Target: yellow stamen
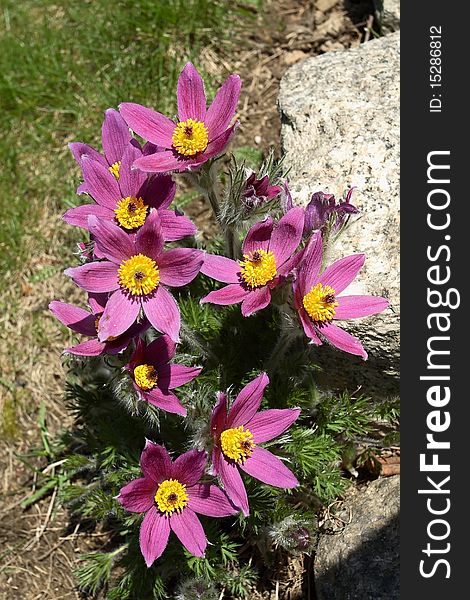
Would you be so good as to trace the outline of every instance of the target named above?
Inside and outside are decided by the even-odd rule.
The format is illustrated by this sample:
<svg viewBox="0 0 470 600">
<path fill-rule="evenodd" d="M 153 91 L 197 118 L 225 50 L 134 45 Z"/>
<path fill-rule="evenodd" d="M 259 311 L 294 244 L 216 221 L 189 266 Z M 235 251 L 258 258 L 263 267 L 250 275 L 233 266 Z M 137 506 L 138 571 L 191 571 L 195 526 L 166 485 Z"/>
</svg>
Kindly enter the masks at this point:
<svg viewBox="0 0 470 600">
<path fill-rule="evenodd" d="M 121 161 L 117 161 L 111 165 L 108 169 L 113 175 L 118 181 L 120 176 L 120 171 Z"/>
<path fill-rule="evenodd" d="M 228 457 L 238 462 L 243 463 L 252 453 L 255 446 L 252 433 L 242 425 L 237 428 L 228 429 L 222 432 L 220 438 L 222 452 Z"/>
<path fill-rule="evenodd" d="M 114 211 L 116 215 L 116 219 L 123 228 L 128 229 L 134 229 L 141 226 L 145 223 L 148 208 L 141 197 L 137 198 L 134 196 L 130 196 L 120 200 L 117 205 L 117 207 Z"/>
<path fill-rule="evenodd" d="M 171 515 L 175 511 L 179 512 L 184 509 L 188 502 L 188 496 L 186 492 L 186 485 L 181 484 L 179 481 L 172 479 L 168 479 L 159 484 L 159 486 L 155 495 L 155 501 L 160 511 Z"/>
<path fill-rule="evenodd" d="M 155 261 L 149 257 L 142 254 L 138 254 L 122 262 L 118 270 L 119 281 L 120 285 L 129 291 L 133 295 L 142 295 L 149 294 L 157 288 L 160 280 L 159 270 Z"/>
<path fill-rule="evenodd" d="M 319 323 L 331 321 L 336 313 L 335 309 L 339 304 L 336 299 L 334 289 L 328 285 L 324 286 L 320 283 L 318 283 L 311 288 L 310 292 L 303 297 L 303 305 L 306 311 L 312 320 Z"/>
<path fill-rule="evenodd" d="M 134 376 L 135 382 L 141 389 L 145 390 L 149 390 L 155 387 L 157 382 L 157 373 L 155 369 L 152 365 L 142 364 L 135 367 L 134 372 Z"/>
<path fill-rule="evenodd" d="M 244 261 L 240 261 L 241 273 L 242 278 L 250 287 L 254 288 L 262 286 L 268 283 L 275 277 L 277 273 L 275 256 L 272 251 L 267 251 L 263 249 L 260 249 L 243 255 Z"/>
<path fill-rule="evenodd" d="M 180 154 L 187 156 L 193 156 L 205 150 L 208 144 L 208 130 L 203 122 L 194 120 L 190 118 L 185 121 L 177 123 L 172 136 L 173 148 Z"/>
</svg>

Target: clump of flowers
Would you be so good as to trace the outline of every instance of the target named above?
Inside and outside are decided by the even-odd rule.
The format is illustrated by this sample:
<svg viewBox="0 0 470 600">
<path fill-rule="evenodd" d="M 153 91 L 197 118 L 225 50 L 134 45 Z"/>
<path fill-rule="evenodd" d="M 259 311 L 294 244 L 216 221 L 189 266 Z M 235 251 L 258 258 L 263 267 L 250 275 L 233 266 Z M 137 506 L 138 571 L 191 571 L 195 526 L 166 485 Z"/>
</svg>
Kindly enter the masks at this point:
<svg viewBox="0 0 470 600">
<path fill-rule="evenodd" d="M 341 489 L 343 478 L 332 455 L 320 469 L 317 455 L 326 438 L 315 423 L 309 379 L 314 372 L 315 348 L 326 342 L 349 355 L 368 356 L 360 341 L 335 323 L 380 313 L 389 306 L 385 298 L 344 294 L 366 260 L 364 254 L 351 255 L 326 265 L 329 249 L 358 210 L 350 203 L 352 190 L 339 202 L 331 195 L 316 191 L 306 208 L 296 205 L 279 161 L 270 156 L 255 170 L 232 161 L 225 191 L 221 190 L 221 156 L 239 125 L 235 115 L 242 82 L 237 75 L 229 76 L 208 107 L 201 74 L 188 62 L 178 79 L 176 121 L 144 106 L 127 102 L 106 111 L 102 132 L 102 153 L 81 141 L 69 145 L 84 178 L 77 191 L 86 201 L 65 212 L 64 221 L 84 230 L 80 263 L 64 271 L 87 295 L 87 308 L 56 300 L 49 305 L 54 316 L 79 337 L 64 352 L 84 358 L 71 364 L 73 394 L 81 420 L 83 454 L 75 454 L 72 463 L 81 465 L 72 477 L 88 469 L 88 482 L 82 495 L 70 487 L 75 509 L 98 520 L 112 515 L 123 546 L 109 555 L 123 573 L 110 597 L 164 597 L 167 589 L 178 589 L 181 598 L 199 587 L 210 598 L 222 587 L 235 595 L 248 594 L 257 576 L 249 565 L 237 562 L 240 545 L 255 552 L 259 532 L 268 531 L 273 547 L 294 553 L 310 553 L 314 543 L 315 504 L 311 495 L 324 500 Z M 194 183 L 213 209 L 219 232 L 203 243 L 192 220 L 178 208 L 178 174 Z M 117 390 L 130 398 L 133 402 L 117 402 Z M 294 516 L 299 505 L 305 508 L 301 519 Z M 331 485 L 333 468 L 337 487 Z M 99 384 L 92 381 L 100 372 Z"/>
</svg>

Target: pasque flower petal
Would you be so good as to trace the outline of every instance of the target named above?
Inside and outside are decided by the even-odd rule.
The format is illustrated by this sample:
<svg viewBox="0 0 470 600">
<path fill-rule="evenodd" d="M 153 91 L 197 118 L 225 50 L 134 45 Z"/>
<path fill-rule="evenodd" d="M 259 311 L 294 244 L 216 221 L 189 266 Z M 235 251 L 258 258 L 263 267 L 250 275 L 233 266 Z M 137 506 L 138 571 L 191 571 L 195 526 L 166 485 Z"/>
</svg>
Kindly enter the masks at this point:
<svg viewBox="0 0 470 600">
<path fill-rule="evenodd" d="M 65 349 L 65 352 L 68 353 L 79 356 L 98 356 L 104 353 L 106 349 L 106 343 L 99 342 L 97 338 L 93 338 L 82 342 L 76 345 Z"/>
<path fill-rule="evenodd" d="M 179 240 L 189 236 L 193 236 L 197 231 L 195 224 L 185 215 L 177 215 L 174 210 L 160 209 L 158 210 L 161 222 L 162 232 L 164 240 L 169 242 Z"/>
<path fill-rule="evenodd" d="M 229 412 L 227 423 L 229 427 L 235 428 L 246 423 L 251 420 L 260 407 L 265 388 L 269 383 L 269 379 L 267 373 L 262 373 L 250 382 L 240 391 Z"/>
<path fill-rule="evenodd" d="M 119 287 L 118 278 L 118 266 L 112 262 L 106 261 L 89 263 L 76 267 L 67 269 L 63 272 L 72 278 L 77 285 L 89 292 L 109 292 L 115 290 Z"/>
<path fill-rule="evenodd" d="M 84 204 L 66 211 L 62 217 L 63 220 L 70 225 L 80 227 L 88 230 L 88 218 L 91 214 L 100 219 L 111 220 L 114 218 L 114 212 L 107 208 L 97 204 Z"/>
<path fill-rule="evenodd" d="M 193 165 L 200 162 L 200 158 L 196 158 L 194 159 L 182 157 L 172 150 L 165 150 L 154 154 L 139 157 L 134 163 L 134 168 L 150 173 L 167 173 L 173 171 L 184 171 Z"/>
<path fill-rule="evenodd" d="M 207 456 L 206 452 L 193 449 L 179 456 L 173 463 L 172 469 L 173 477 L 183 484 L 189 486 L 195 485 L 203 475 L 207 460 Z"/>
<path fill-rule="evenodd" d="M 209 139 L 214 139 L 223 133 L 229 125 L 235 113 L 240 93 L 242 83 L 239 75 L 231 75 L 226 80 L 217 93 L 213 101 L 207 111 L 205 118 L 205 123 L 209 130 Z"/>
<path fill-rule="evenodd" d="M 138 104 L 132 103 L 121 103 L 119 106 L 120 113 L 127 124 L 132 130 L 146 140 L 163 147 L 171 148 L 172 144 L 172 137 L 175 125 L 172 121 L 163 115 L 157 112 Z"/>
<path fill-rule="evenodd" d="M 196 514 L 187 506 L 179 513 L 176 512 L 172 514 L 169 520 L 171 528 L 185 548 L 193 555 L 199 557 L 203 557 L 207 544 L 207 540 L 202 526 Z"/>
<path fill-rule="evenodd" d="M 122 198 L 126 198 L 132 196 L 136 197 L 140 196 L 140 191 L 146 180 L 146 174 L 138 170 L 132 168 L 133 163 L 142 155 L 142 151 L 138 148 L 129 143 L 123 154 L 119 172 L 119 178 L 118 182 Z"/>
<path fill-rule="evenodd" d="M 65 325 L 76 332 L 84 335 L 93 336 L 96 334 L 95 322 L 96 316 L 79 307 L 66 303 L 58 301 L 52 301 L 49 305 L 49 309 L 54 315 L 58 319 Z"/>
<path fill-rule="evenodd" d="M 99 341 L 104 342 L 111 338 L 118 337 L 131 327 L 135 322 L 139 314 L 141 306 L 141 302 L 139 298 L 135 297 L 120 289 L 118 289 L 110 296 L 103 314 L 100 318 L 98 328 L 98 337 Z"/>
<path fill-rule="evenodd" d="M 94 215 L 88 216 L 88 228 L 95 238 L 95 243 L 99 249 L 102 255 L 112 262 L 119 265 L 124 261 L 130 258 L 134 253 L 134 247 L 131 237 L 127 234 L 119 227 L 110 221 L 100 220 Z"/>
<path fill-rule="evenodd" d="M 158 263 L 158 259 L 162 251 L 164 244 L 164 240 L 161 225 L 160 217 L 157 210 L 152 209 L 143 226 L 139 230 L 135 236 L 135 254 L 140 253 L 153 259 Z"/>
<path fill-rule="evenodd" d="M 143 298 L 143 309 L 145 314 L 152 325 L 160 332 L 166 334 L 175 342 L 179 342 L 180 320 L 180 314 L 178 306 L 175 300 L 167 289 L 159 285 L 154 293 L 149 296 Z"/>
<path fill-rule="evenodd" d="M 267 250 L 268 248 L 273 230 L 273 221 L 271 217 L 269 217 L 263 221 L 257 223 L 250 228 L 243 244 L 243 254 L 248 254 L 260 249 Z"/>
<path fill-rule="evenodd" d="M 105 111 L 105 118 L 102 127 L 102 142 L 103 148 L 106 158 L 110 165 L 121 160 L 127 147 L 132 139 L 129 129 L 118 111 L 114 109 L 109 109 Z"/>
<path fill-rule="evenodd" d="M 140 460 L 140 464 L 142 471 L 146 477 L 157 483 L 159 483 L 166 479 L 171 478 L 172 474 L 172 465 L 170 457 L 165 447 L 154 443 L 149 440 L 146 440 L 146 444 L 142 452 Z"/>
<path fill-rule="evenodd" d="M 172 389 L 177 388 L 187 383 L 197 377 L 203 368 L 192 367 L 176 364 L 164 365 L 159 370 L 159 386 L 163 389 Z"/>
<path fill-rule="evenodd" d="M 238 507 L 239 507 L 245 516 L 249 516 L 249 505 L 245 487 L 237 466 L 235 462 L 228 462 L 224 457 L 219 448 L 215 448 L 213 452 L 213 461 L 215 470 L 222 482 L 226 492 L 231 501 Z"/>
<path fill-rule="evenodd" d="M 256 413 L 254 417 L 245 425 L 253 435 L 255 445 L 257 444 L 268 441 L 278 436 L 288 429 L 298 417 L 300 413 L 300 409 L 270 409 Z"/>
<path fill-rule="evenodd" d="M 158 265 L 160 272 L 160 277 L 161 283 L 173 287 L 180 287 L 189 283 L 196 277 L 199 272 L 204 260 L 204 255 L 202 251 L 196 249 L 186 248 L 176 248 L 161 253 L 158 259 Z"/>
<path fill-rule="evenodd" d="M 171 176 L 159 174 L 148 177 L 145 187 L 141 191 L 146 203 L 150 206 L 159 210 L 168 208 L 175 197 L 176 189 L 176 185 Z"/>
<path fill-rule="evenodd" d="M 282 461 L 267 450 L 258 446 L 254 448 L 252 455 L 239 467 L 245 472 L 259 480 L 269 485 L 286 489 L 298 486 L 298 481 L 292 472 L 286 467 Z"/>
<path fill-rule="evenodd" d="M 334 346 L 344 351 L 362 357 L 365 361 L 368 357 L 367 353 L 358 339 L 333 323 L 327 323 L 319 329 L 320 334 L 328 340 Z"/>
<path fill-rule="evenodd" d="M 121 195 L 118 183 L 116 179 L 105 166 L 100 163 L 90 159 L 87 157 L 83 157 L 81 162 L 87 191 L 97 203 L 109 209 L 114 210 L 117 204 L 121 200 Z"/>
<path fill-rule="evenodd" d="M 322 341 L 317 334 L 317 330 L 314 325 L 312 321 L 306 312 L 303 307 L 298 309 L 298 313 L 302 326 L 307 337 L 310 338 L 312 344 L 317 345 L 322 345 Z"/>
<path fill-rule="evenodd" d="M 382 312 L 384 310 L 389 306 L 389 302 L 385 298 L 374 296 L 367 296 L 355 295 L 353 296 L 340 296 L 336 298 L 339 304 L 335 311 L 334 319 L 347 319 L 364 317 Z"/>
<path fill-rule="evenodd" d="M 218 392 L 217 397 L 217 403 L 213 410 L 211 417 L 211 421 L 210 426 L 212 434 L 215 434 L 217 438 L 218 435 L 225 427 L 227 416 L 227 398 L 226 394 L 222 392 Z"/>
<path fill-rule="evenodd" d="M 298 273 L 298 278 L 296 283 L 299 287 L 300 296 L 306 295 L 318 280 L 322 260 L 323 248 L 322 235 L 318 233 L 312 236 L 303 254 L 301 266 Z"/>
<path fill-rule="evenodd" d="M 243 316 L 247 317 L 260 310 L 268 306 L 271 300 L 271 294 L 270 290 L 268 286 L 264 286 L 250 291 L 249 293 L 245 298 L 242 303 L 241 310 Z"/>
<path fill-rule="evenodd" d="M 295 207 L 287 212 L 279 221 L 274 228 L 269 245 L 269 250 L 273 252 L 276 258 L 276 263 L 278 267 L 282 266 L 298 247 L 302 238 L 305 214 L 303 207 Z"/>
<path fill-rule="evenodd" d="M 235 304 L 244 300 L 249 295 L 250 291 L 246 289 L 239 284 L 230 284 L 218 290 L 212 291 L 200 300 L 201 304 L 209 302 L 213 304 L 222 305 L 228 305 Z"/>
<path fill-rule="evenodd" d="M 133 480 L 121 489 L 117 499 L 126 510 L 139 513 L 148 511 L 153 505 L 157 484 L 153 480 L 144 477 L 139 479 Z"/>
<path fill-rule="evenodd" d="M 156 507 L 152 507 L 145 516 L 141 525 L 140 532 L 140 545 L 141 551 L 146 563 L 147 567 L 151 566 L 155 560 L 161 556 L 167 545 L 170 532 L 170 520 L 159 512 Z"/>
<path fill-rule="evenodd" d="M 223 517 L 236 514 L 238 510 L 229 499 L 225 492 L 215 485 L 209 484 L 196 484 L 186 489 L 189 499 L 188 506 L 195 512 L 206 516 L 217 517 Z"/>
<path fill-rule="evenodd" d="M 354 279 L 365 262 L 365 254 L 355 254 L 343 258 L 336 261 L 325 270 L 317 280 L 324 285 L 330 285 L 335 291 L 336 295 L 340 294 Z"/>
<path fill-rule="evenodd" d="M 150 343 L 143 351 L 146 361 L 157 367 L 170 361 L 173 357 L 176 350 L 176 346 L 173 340 L 172 340 L 166 335 L 162 335 Z"/>
<path fill-rule="evenodd" d="M 231 259 L 219 255 L 205 254 L 204 257 L 204 262 L 201 268 L 201 273 L 202 273 L 218 281 L 226 283 L 240 283 L 240 267 L 239 263 Z"/>
<path fill-rule="evenodd" d="M 216 138 L 210 141 L 205 151 L 193 162 L 192 166 L 195 167 L 200 165 L 207 161 L 210 158 L 216 157 L 222 153 L 234 135 L 239 125 L 238 120 L 234 125 L 225 131 Z"/>
<path fill-rule="evenodd" d="M 82 158 L 87 157 L 92 160 L 101 164 L 106 168 L 108 167 L 107 161 L 97 150 L 90 146 L 81 142 L 74 142 L 69 144 L 69 148 L 71 151 L 74 158 L 81 167 L 82 163 Z"/>
<path fill-rule="evenodd" d="M 178 80 L 177 91 L 178 111 L 179 121 L 185 121 L 190 118 L 199 121 L 204 121 L 206 114 L 206 99 L 203 80 L 198 72 L 195 68 L 192 63 L 188 62 L 181 73 Z"/>
<path fill-rule="evenodd" d="M 170 413 L 178 414 L 184 417 L 187 415 L 187 410 L 181 403 L 174 393 L 168 390 L 163 390 L 158 386 L 148 392 L 141 392 L 142 397 L 148 402 L 154 406 L 160 409 Z"/>
</svg>

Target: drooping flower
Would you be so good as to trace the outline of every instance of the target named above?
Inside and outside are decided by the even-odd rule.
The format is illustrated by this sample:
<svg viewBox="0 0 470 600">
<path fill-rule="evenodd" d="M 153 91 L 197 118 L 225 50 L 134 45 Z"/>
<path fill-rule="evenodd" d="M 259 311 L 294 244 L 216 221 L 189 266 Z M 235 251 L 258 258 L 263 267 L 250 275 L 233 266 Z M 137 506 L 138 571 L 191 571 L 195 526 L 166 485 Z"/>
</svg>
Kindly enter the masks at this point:
<svg viewBox="0 0 470 600">
<path fill-rule="evenodd" d="M 362 295 L 340 295 L 354 279 L 365 262 L 365 254 L 354 254 L 338 260 L 329 266 L 320 274 L 323 248 L 321 233 L 317 233 L 312 239 L 304 254 L 293 285 L 295 306 L 305 333 L 314 345 L 322 345 L 322 337 L 341 350 L 367 359 L 367 354 L 359 340 L 336 325 L 333 321 L 364 317 L 382 312 L 389 306 L 389 301 L 382 297 Z"/>
<path fill-rule="evenodd" d="M 218 395 L 218 402 L 213 411 L 211 421 L 211 429 L 214 441 L 212 457 L 214 472 L 218 474 L 230 499 L 239 507 L 245 515 L 249 515 L 249 506 L 245 487 L 238 469 L 269 485 L 284 488 L 292 488 L 298 485 L 297 479 L 281 460 L 259 445 L 276 437 L 285 431 L 299 417 L 300 409 L 271 409 L 258 412 L 265 388 L 270 381 L 264 372 L 245 386 L 238 395 L 230 409 L 227 411 L 227 395 L 221 391 Z"/>
<path fill-rule="evenodd" d="M 278 196 L 281 191 L 281 186 L 271 186 L 268 175 L 266 175 L 260 179 L 257 178 L 257 174 L 255 172 L 251 172 L 247 178 L 243 188 L 241 201 L 248 209 L 254 209 L 268 202 L 277 196 Z"/>
<path fill-rule="evenodd" d="M 304 237 L 308 237 L 312 232 L 323 231 L 329 225 L 334 233 L 338 232 L 342 227 L 350 215 L 359 213 L 359 211 L 350 201 L 354 188 L 350 188 L 347 193 L 345 199 L 337 201 L 334 195 L 325 193 L 321 191 L 313 193 L 311 198 L 305 209 Z"/>
<path fill-rule="evenodd" d="M 94 216 L 89 216 L 89 228 L 95 239 L 95 244 L 101 254 L 106 260 L 88 263 L 65 271 L 80 287 L 90 292 L 112 292 L 99 322 L 98 339 L 102 341 L 121 335 L 136 321 L 142 309 L 151 324 L 159 331 L 166 334 L 174 341 L 178 341 L 180 325 L 180 313 L 176 302 L 166 287 L 179 287 L 187 284 L 195 278 L 203 262 L 203 252 L 188 248 L 179 248 L 163 251 L 164 240 L 158 211 L 152 210 L 143 225 L 135 236 L 129 236 L 119 227 L 107 221 L 100 221 Z"/>
<path fill-rule="evenodd" d="M 186 416 L 187 412 L 172 390 L 185 384 L 192 380 L 201 372 L 201 368 L 183 366 L 185 365 L 169 364 L 176 351 L 175 343 L 167 336 L 163 335 L 152 342 L 147 346 L 142 339 L 138 340 L 133 354 L 127 367 L 131 375 L 134 387 L 142 399 L 165 411 L 179 414 Z"/>
<path fill-rule="evenodd" d="M 168 208 L 175 197 L 176 185 L 169 175 L 157 175 L 149 178 L 142 172 L 131 168 L 133 163 L 143 152 L 132 144 L 128 144 L 120 162 L 119 181 L 103 164 L 83 155 L 81 162 L 87 193 L 95 200 L 96 204 L 85 204 L 68 210 L 63 217 L 66 222 L 72 225 L 88 229 L 88 217 L 92 215 L 117 224 L 127 232 L 134 233 L 144 224 L 152 207 L 159 212 L 164 240 L 175 241 L 195 233 L 196 227 L 187 216 L 177 214 Z"/>
<path fill-rule="evenodd" d="M 109 294 L 97 294 L 90 293 L 88 300 L 90 311 L 61 301 L 54 301 L 49 304 L 49 308 L 56 318 L 73 331 L 91 338 L 76 345 L 65 349 L 65 352 L 82 356 L 97 356 L 103 354 L 117 354 L 127 348 L 130 342 L 146 330 L 149 326 L 148 320 L 144 319 L 139 323 L 135 323 L 119 336 L 100 341 L 97 336 L 98 332 L 98 324 L 105 309 Z"/>
<path fill-rule="evenodd" d="M 235 261 L 222 256 L 206 255 L 201 272 L 219 281 L 230 284 L 218 290 L 211 292 L 201 300 L 201 303 L 208 302 L 221 305 L 228 305 L 242 302 L 242 315 L 248 316 L 268 305 L 271 299 L 271 292 L 292 270 L 300 259 L 301 253 L 293 254 L 301 240 L 304 222 L 304 210 L 299 206 L 287 212 L 275 226 L 270 217 L 252 226 L 247 235 L 243 245 L 243 261 Z"/>
<path fill-rule="evenodd" d="M 207 540 L 202 526 L 196 513 L 212 517 L 223 517 L 233 515 L 238 512 L 222 490 L 213 484 L 199 483 L 205 468 L 207 457 L 204 451 L 191 450 L 172 461 L 167 451 L 163 446 L 147 441 L 140 460 L 143 477 L 132 481 L 121 489 L 117 499 L 127 511 L 139 513 L 146 513 L 140 528 L 140 546 L 142 554 L 148 567 L 161 556 L 168 542 L 170 530 L 174 532 L 185 548 L 192 554 L 199 557 L 204 557 Z"/>
<path fill-rule="evenodd" d="M 146 172 L 182 171 L 199 167 L 209 159 L 221 154 L 235 132 L 237 124 L 229 126 L 234 116 L 241 88 L 241 79 L 236 75 L 229 76 L 220 89 L 211 105 L 206 109 L 206 99 L 203 80 L 193 65 L 188 62 L 179 77 L 177 89 L 178 111 L 178 122 L 176 123 L 159 113 L 138 104 L 130 103 L 122 103 L 119 108 L 122 116 L 132 130 L 145 139 L 163 148 L 161 152 L 139 158 L 134 164 L 136 168 Z"/>
</svg>

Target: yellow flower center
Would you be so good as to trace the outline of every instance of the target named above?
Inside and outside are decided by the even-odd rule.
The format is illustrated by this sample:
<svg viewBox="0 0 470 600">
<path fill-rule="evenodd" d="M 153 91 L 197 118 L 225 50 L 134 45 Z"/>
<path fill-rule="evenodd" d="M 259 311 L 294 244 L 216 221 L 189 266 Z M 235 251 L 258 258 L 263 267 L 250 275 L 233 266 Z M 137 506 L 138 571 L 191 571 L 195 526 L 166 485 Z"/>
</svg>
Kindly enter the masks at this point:
<svg viewBox="0 0 470 600">
<path fill-rule="evenodd" d="M 118 181 L 120 176 L 120 171 L 121 161 L 117 161 L 111 165 L 108 169 L 113 175 Z"/>
<path fill-rule="evenodd" d="M 310 292 L 303 297 L 303 304 L 306 311 L 312 320 L 319 323 L 332 320 L 335 314 L 335 309 L 339 304 L 336 300 L 334 289 L 328 285 L 324 286 L 320 283 L 318 283 L 311 288 Z"/>
<path fill-rule="evenodd" d="M 173 479 L 169 479 L 163 481 L 159 486 L 155 495 L 155 501 L 160 511 L 171 515 L 175 511 L 182 511 L 188 502 L 188 496 L 186 492 L 186 486 L 182 484 L 178 481 Z"/>
<path fill-rule="evenodd" d="M 241 273 L 242 278 L 250 287 L 254 288 L 262 286 L 266 284 L 274 278 L 277 274 L 275 257 L 273 252 L 260 249 L 243 255 L 244 260 L 240 261 Z"/>
<path fill-rule="evenodd" d="M 130 196 L 120 200 L 117 205 L 117 208 L 114 210 L 117 220 L 122 227 L 126 229 L 134 229 L 143 225 L 145 222 L 147 215 L 147 211 L 148 207 L 144 203 L 142 198 L 137 198 L 134 196 Z"/>
<path fill-rule="evenodd" d="M 208 144 L 208 130 L 203 122 L 194 120 L 190 118 L 185 121 L 177 123 L 172 136 L 173 148 L 180 154 L 187 156 L 193 156 L 205 150 Z"/>
<path fill-rule="evenodd" d="M 244 462 L 252 453 L 255 446 L 252 433 L 242 425 L 237 428 L 228 429 L 222 432 L 220 438 L 222 452 L 228 457 L 238 462 Z"/>
<path fill-rule="evenodd" d="M 159 270 L 155 261 L 149 257 L 142 254 L 138 254 L 122 262 L 118 270 L 119 281 L 120 285 L 129 291 L 133 295 L 144 295 L 149 294 L 157 288 L 160 280 Z"/>
<path fill-rule="evenodd" d="M 145 390 L 149 390 L 155 387 L 157 380 L 157 373 L 155 369 L 152 365 L 142 364 L 135 367 L 134 372 L 134 376 L 135 382 L 141 389 Z"/>
</svg>

